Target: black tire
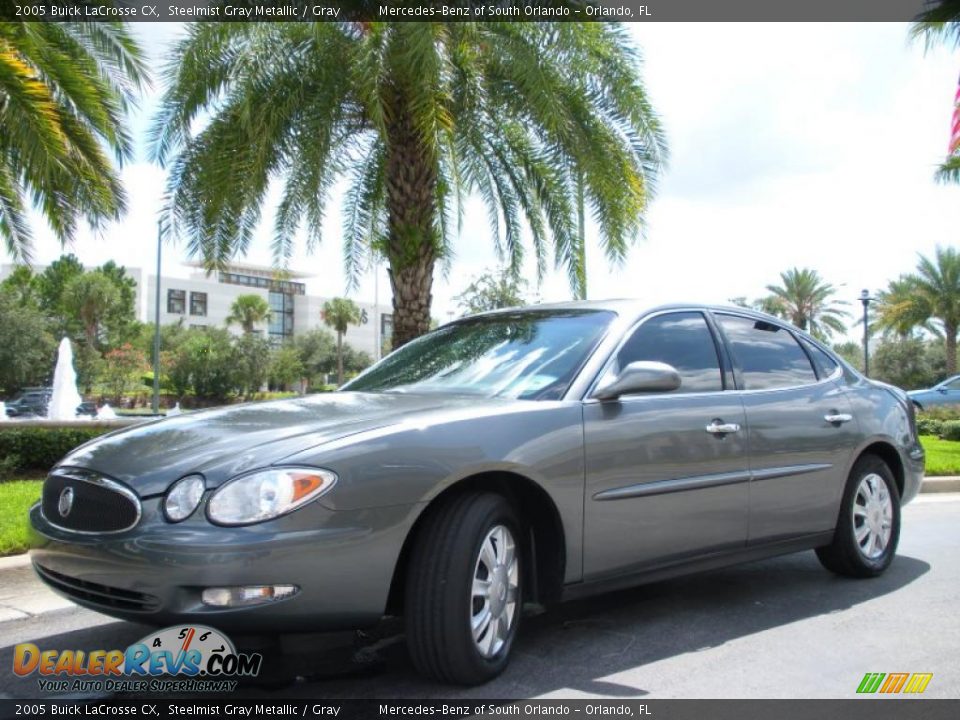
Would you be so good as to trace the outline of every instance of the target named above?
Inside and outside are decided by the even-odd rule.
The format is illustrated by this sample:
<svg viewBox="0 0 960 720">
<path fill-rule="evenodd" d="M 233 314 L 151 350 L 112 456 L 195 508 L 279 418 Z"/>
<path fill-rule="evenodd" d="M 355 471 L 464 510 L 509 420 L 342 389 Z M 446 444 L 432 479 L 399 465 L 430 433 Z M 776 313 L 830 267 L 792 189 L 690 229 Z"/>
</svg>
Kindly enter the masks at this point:
<svg viewBox="0 0 960 720">
<path fill-rule="evenodd" d="M 443 682 L 470 685 L 481 684 L 499 675 L 507 665 L 522 613 L 524 560 L 522 527 L 512 507 L 503 496 L 492 493 L 470 493 L 455 497 L 432 512 L 418 534 L 412 550 L 405 591 L 407 645 L 413 664 L 422 674 Z M 491 532 L 498 527 L 505 527 L 512 536 L 516 561 L 516 594 L 505 638 L 489 647 L 491 657 L 485 657 L 474 640 L 471 619 L 478 606 L 471 592 L 482 546 Z M 492 652 L 500 641 L 499 651 Z"/>
<path fill-rule="evenodd" d="M 894 558 L 899 538 L 900 526 L 900 497 L 892 472 L 884 461 L 874 455 L 865 455 L 857 461 L 852 469 L 845 488 L 834 538 L 831 544 L 817 549 L 816 553 L 822 565 L 834 573 L 848 577 L 865 578 L 877 576 L 885 571 Z M 865 479 L 871 476 L 878 477 L 882 480 L 891 503 L 890 535 L 882 551 L 873 555 L 863 549 L 857 539 L 857 531 L 868 522 L 862 515 L 859 521 L 854 518 L 854 507 L 863 508 L 863 504 L 858 502 L 858 491 Z"/>
</svg>

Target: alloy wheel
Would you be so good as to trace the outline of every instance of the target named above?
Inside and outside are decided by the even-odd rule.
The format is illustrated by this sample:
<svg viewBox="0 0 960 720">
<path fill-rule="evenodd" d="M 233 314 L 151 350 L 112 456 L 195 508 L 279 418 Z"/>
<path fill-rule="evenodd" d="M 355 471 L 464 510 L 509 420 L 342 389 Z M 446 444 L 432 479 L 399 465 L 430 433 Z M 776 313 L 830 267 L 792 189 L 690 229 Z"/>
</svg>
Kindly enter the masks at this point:
<svg viewBox="0 0 960 720">
<path fill-rule="evenodd" d="M 515 541 L 509 529 L 503 525 L 497 525 L 490 529 L 482 543 L 476 560 L 471 591 L 471 631 L 476 648 L 484 658 L 492 658 L 500 651 L 509 637 L 518 612 L 519 565 Z"/>
</svg>

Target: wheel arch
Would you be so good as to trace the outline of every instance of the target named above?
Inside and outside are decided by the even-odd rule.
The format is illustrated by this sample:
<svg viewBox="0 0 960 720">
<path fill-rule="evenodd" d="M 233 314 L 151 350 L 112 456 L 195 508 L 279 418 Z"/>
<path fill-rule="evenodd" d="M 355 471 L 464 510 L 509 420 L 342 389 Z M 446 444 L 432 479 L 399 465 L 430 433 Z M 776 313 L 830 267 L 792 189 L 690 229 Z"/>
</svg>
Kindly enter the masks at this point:
<svg viewBox="0 0 960 720">
<path fill-rule="evenodd" d="M 905 470 L 902 458 L 897 450 L 892 444 L 882 441 L 875 441 L 870 444 L 861 450 L 856 459 L 854 464 L 866 455 L 873 455 L 883 460 L 893 473 L 899 496 L 903 497 L 905 486 Z"/>
<path fill-rule="evenodd" d="M 547 606 L 560 600 L 566 563 L 565 533 L 558 508 L 548 493 L 535 481 L 517 472 L 498 470 L 477 473 L 463 478 L 456 482 L 432 499 L 418 516 L 406 537 L 397 560 L 391 580 L 386 609 L 387 614 L 398 615 L 403 613 L 405 589 L 411 552 L 416 539 L 428 518 L 441 510 L 452 498 L 468 492 L 495 492 L 504 496 L 516 508 L 527 535 L 526 547 L 529 560 L 525 574 L 527 599 Z"/>
</svg>

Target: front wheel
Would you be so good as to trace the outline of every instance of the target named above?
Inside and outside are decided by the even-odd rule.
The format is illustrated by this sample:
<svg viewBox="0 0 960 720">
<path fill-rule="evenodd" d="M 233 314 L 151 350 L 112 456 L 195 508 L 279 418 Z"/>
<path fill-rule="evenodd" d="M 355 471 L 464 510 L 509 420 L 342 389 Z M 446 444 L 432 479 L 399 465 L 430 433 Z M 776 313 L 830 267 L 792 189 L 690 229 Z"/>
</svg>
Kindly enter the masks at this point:
<svg viewBox="0 0 960 720">
<path fill-rule="evenodd" d="M 521 618 L 523 566 L 522 535 L 515 511 L 503 496 L 492 493 L 462 495 L 437 508 L 427 520 L 415 542 L 406 589 L 406 619 L 408 648 L 414 664 L 421 673 L 445 682 L 473 685 L 488 681 L 505 670 Z"/>
<path fill-rule="evenodd" d="M 841 575 L 862 578 L 875 576 L 883 573 L 893 560 L 898 542 L 900 527 L 900 497 L 893 475 L 886 463 L 876 456 L 867 455 L 859 459 L 851 471 L 844 494 L 833 543 L 815 550 L 820 561 L 827 569 Z"/>
</svg>

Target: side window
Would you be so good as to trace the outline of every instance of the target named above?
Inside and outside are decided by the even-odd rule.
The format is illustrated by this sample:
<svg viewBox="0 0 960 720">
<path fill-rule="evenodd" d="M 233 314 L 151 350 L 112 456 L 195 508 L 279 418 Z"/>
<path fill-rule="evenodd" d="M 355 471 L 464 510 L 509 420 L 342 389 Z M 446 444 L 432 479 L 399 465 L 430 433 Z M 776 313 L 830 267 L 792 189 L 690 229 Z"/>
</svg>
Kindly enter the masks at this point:
<svg viewBox="0 0 960 720">
<path fill-rule="evenodd" d="M 790 332 L 776 325 L 760 320 L 721 314 L 717 317 L 731 345 L 731 350 L 742 370 L 746 390 L 770 389 L 815 383 L 817 379 L 808 357 Z"/>
<path fill-rule="evenodd" d="M 960 390 L 960 378 L 955 378 L 946 383 L 946 386 L 951 390 Z"/>
<path fill-rule="evenodd" d="M 818 374 L 820 378 L 825 378 L 833 375 L 839 366 L 835 360 L 822 350 L 808 341 L 801 339 L 803 345 L 813 359 L 818 368 Z"/>
<path fill-rule="evenodd" d="M 656 316 L 645 321 L 634 332 L 621 349 L 617 357 L 618 369 L 636 361 L 660 361 L 671 365 L 678 370 L 682 383 L 676 393 L 719 391 L 723 389 L 722 379 L 716 346 L 711 332 L 702 314 L 698 312 L 678 312 Z"/>
</svg>

